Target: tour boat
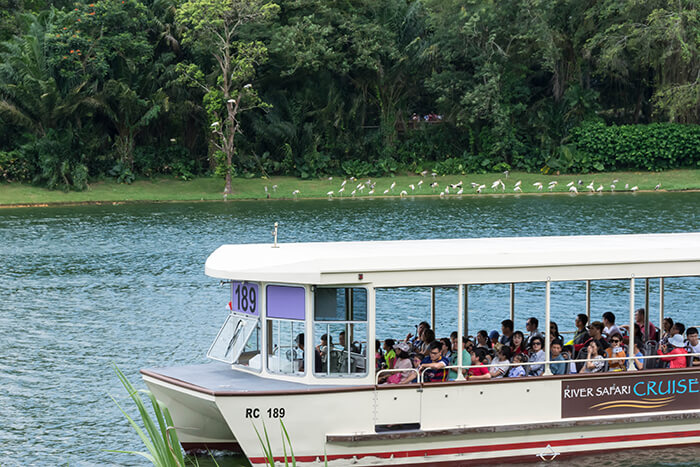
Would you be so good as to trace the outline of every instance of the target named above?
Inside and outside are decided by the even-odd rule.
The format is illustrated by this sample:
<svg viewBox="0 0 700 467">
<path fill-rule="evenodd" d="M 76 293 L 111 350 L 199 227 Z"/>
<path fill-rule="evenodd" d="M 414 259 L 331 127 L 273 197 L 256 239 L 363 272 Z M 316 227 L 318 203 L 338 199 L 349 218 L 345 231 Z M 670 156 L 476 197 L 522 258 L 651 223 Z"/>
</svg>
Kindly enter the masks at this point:
<svg viewBox="0 0 700 467">
<path fill-rule="evenodd" d="M 460 379 L 443 383 L 378 384 L 374 345 L 378 326 L 375 303 L 376 290 L 453 287 L 458 295 L 454 311 L 459 343 L 468 332 L 469 286 L 510 283 L 511 291 L 525 283 L 543 284 L 544 329 L 550 329 L 550 285 L 560 282 L 583 281 L 589 293 L 591 281 L 622 280 L 630 293 L 621 322 L 634 323 L 635 281 L 659 280 L 659 316 L 663 316 L 664 278 L 687 278 L 697 292 L 700 274 L 700 233 L 664 234 L 305 243 L 221 245 L 206 261 L 205 274 L 227 283 L 225 322 L 207 353 L 213 363 L 141 370 L 146 385 L 170 411 L 182 446 L 187 450 L 199 448 L 241 450 L 253 465 L 265 465 L 264 430 L 277 462 L 290 453 L 280 422 L 285 425 L 297 465 L 463 465 L 549 459 L 588 453 L 609 453 L 624 449 L 700 444 L 700 367 L 677 369 L 650 368 L 637 371 L 628 357 L 628 371 L 551 376 L 549 356 L 542 376 L 480 380 Z M 326 339 L 321 364 L 315 349 Z M 435 305 L 431 299 L 431 319 L 435 323 Z M 550 356 L 549 339 L 545 339 L 545 355 Z M 460 351 L 456 367 L 464 367 Z M 629 342 L 634 342 L 634 327 L 630 329 Z"/>
</svg>

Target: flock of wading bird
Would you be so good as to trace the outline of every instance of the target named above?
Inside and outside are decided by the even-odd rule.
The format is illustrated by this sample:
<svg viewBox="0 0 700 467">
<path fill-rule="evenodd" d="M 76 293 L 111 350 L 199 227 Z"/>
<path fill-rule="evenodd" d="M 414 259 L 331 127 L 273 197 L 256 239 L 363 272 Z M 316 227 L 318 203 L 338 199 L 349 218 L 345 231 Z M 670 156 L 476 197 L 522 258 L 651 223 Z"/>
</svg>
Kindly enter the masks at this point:
<svg viewBox="0 0 700 467">
<path fill-rule="evenodd" d="M 463 195 L 465 188 L 463 181 L 441 187 L 436 178 L 439 174 L 432 172 L 424 171 L 420 173 L 421 179 L 414 184 L 410 184 L 404 189 L 398 188 L 395 181 L 378 195 L 383 196 L 390 196 L 398 193 L 401 198 L 420 192 L 427 195 L 427 190 L 422 192 L 425 177 L 429 175 L 433 178 L 428 186 L 433 194 L 437 194 L 441 197 L 453 195 Z M 348 196 L 353 197 L 364 195 L 371 196 L 377 194 L 376 183 L 371 180 L 361 181 L 355 185 L 358 180 L 355 176 L 343 180 L 337 191 L 333 190 L 327 192 L 328 198 Z M 491 193 L 506 193 L 506 183 L 503 179 L 508 180 L 509 172 L 505 171 L 503 177 L 492 182 L 489 189 L 486 184 L 470 183 L 472 194 Z M 573 180 L 566 184 L 566 189 L 571 195 L 576 195 L 580 192 L 601 193 L 607 190 L 603 184 L 596 185 L 593 179 L 589 184 L 584 186 L 584 180 Z M 548 192 L 566 192 L 562 187 L 558 188 L 559 181 L 549 181 L 546 187 Z M 515 193 L 522 193 L 522 180 L 517 180 L 511 189 Z M 635 192 L 639 190 L 638 186 L 630 186 L 625 182 L 623 190 L 621 186 L 619 191 Z M 609 186 L 609 192 L 614 192 L 618 189 L 619 179 L 614 179 Z M 546 189 L 542 182 L 538 181 L 532 184 L 539 193 Z M 297 189 L 292 192 L 294 199 L 302 193 Z M 271 190 L 275 193 L 278 189 L 278 185 L 273 185 Z M 271 197 L 267 186 L 265 186 L 266 197 Z M 655 190 L 661 190 L 661 183 L 655 186 Z M 333 182 L 333 177 L 328 177 L 329 184 Z"/>
</svg>

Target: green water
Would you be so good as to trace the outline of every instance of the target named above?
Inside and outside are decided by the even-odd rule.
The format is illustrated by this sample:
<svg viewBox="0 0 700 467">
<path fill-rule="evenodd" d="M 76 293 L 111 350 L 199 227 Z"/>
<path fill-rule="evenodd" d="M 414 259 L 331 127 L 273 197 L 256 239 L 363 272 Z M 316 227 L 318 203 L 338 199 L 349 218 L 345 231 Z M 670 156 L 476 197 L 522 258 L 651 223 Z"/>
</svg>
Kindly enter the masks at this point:
<svg viewBox="0 0 700 467">
<path fill-rule="evenodd" d="M 139 368 L 206 362 L 205 353 L 225 317 L 226 291 L 202 273 L 206 256 L 222 243 L 269 242 L 273 223 L 280 222 L 280 242 L 596 234 L 700 231 L 700 195 L 695 193 L 560 196 L 486 197 L 455 199 L 407 199 L 112 205 L 0 210 L 0 297 L 0 465 L 135 465 L 142 459 L 123 454 L 106 453 L 104 449 L 142 449 L 140 442 L 108 395 L 130 405 L 110 365 L 113 361 L 141 388 Z M 506 291 L 483 288 L 470 297 L 470 322 L 474 328 L 494 329 L 502 317 L 487 312 L 506 303 Z M 698 282 L 670 281 L 666 307 L 674 318 L 692 322 L 700 298 Z M 615 458 L 615 465 L 678 465 L 698 457 L 700 450 L 689 448 L 672 452 L 646 451 L 642 461 L 627 453 Z M 388 299 L 379 311 L 386 319 L 385 335 L 405 335 L 414 320 L 426 318 L 418 311 L 409 316 L 397 316 Z M 553 315 L 565 329 L 571 320 L 571 305 L 581 301 L 580 286 L 570 285 L 560 291 L 561 302 L 553 303 Z M 598 312 L 624 301 L 625 287 L 611 284 L 598 290 L 594 303 Z M 441 291 L 438 306 L 453 309 L 454 292 Z M 537 299 L 518 295 L 518 309 L 525 309 Z M 447 317 L 437 326 L 440 334 L 447 333 L 454 325 Z M 235 464 L 236 460 L 221 458 L 222 465 Z M 397 300 L 412 300 L 399 294 Z"/>
</svg>

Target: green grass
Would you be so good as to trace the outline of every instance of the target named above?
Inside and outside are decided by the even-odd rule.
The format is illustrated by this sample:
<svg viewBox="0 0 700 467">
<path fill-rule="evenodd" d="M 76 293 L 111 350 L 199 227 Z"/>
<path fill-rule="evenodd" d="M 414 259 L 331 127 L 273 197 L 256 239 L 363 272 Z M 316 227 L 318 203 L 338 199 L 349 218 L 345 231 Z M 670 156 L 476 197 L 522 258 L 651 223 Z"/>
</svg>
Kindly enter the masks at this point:
<svg viewBox="0 0 700 467">
<path fill-rule="evenodd" d="M 449 184 L 463 183 L 463 196 L 476 194 L 470 183 L 487 185 L 482 191 L 481 196 L 504 192 L 500 189 L 492 190 L 491 183 L 500 178 L 506 185 L 505 194 L 512 194 L 515 183 L 520 180 L 523 193 L 538 193 L 537 188 L 532 184 L 538 181 L 544 184 L 543 193 L 548 193 L 547 184 L 553 180 L 559 181 L 553 192 L 558 193 L 568 193 L 567 182 L 582 180 L 582 184 L 575 183 L 580 193 L 587 192 L 586 185 L 593 181 L 596 188 L 602 184 L 605 192 L 611 192 L 610 185 L 615 178 L 619 180 L 616 184 L 616 192 L 625 191 L 625 183 L 629 187 L 638 186 L 640 191 L 653 191 L 657 184 L 661 184 L 661 191 L 700 190 L 700 170 L 677 170 L 662 172 L 622 172 L 576 175 L 545 175 L 512 172 L 507 179 L 501 174 L 439 176 L 435 177 L 418 175 L 372 178 L 372 182 L 376 182 L 375 193 L 369 196 L 369 187 L 360 192 L 355 186 L 367 179 L 347 183 L 342 198 L 350 198 L 352 190 L 357 190 L 355 197 L 399 196 L 404 189 L 408 195 L 421 196 L 436 196 Z M 82 192 L 71 192 L 53 191 L 24 184 L 10 183 L 0 183 L 0 206 L 88 203 L 105 203 L 147 201 L 178 201 L 223 200 L 223 180 L 219 178 L 198 178 L 187 182 L 164 177 L 153 180 L 139 180 L 129 185 L 119 184 L 112 181 L 102 181 L 91 184 L 87 190 Z M 274 177 L 270 179 L 233 179 L 233 192 L 227 199 L 266 199 L 268 194 L 270 199 L 281 199 L 328 198 L 327 192 L 333 191 L 335 199 L 340 197 L 339 191 L 343 178 L 336 176 L 331 179 L 300 180 L 292 177 Z M 396 183 L 395 188 L 384 194 L 392 183 Z M 431 189 L 429 185 L 435 181 L 439 188 Z M 414 191 L 409 188 L 410 183 L 417 187 Z M 455 196 L 455 190 L 451 189 L 449 196 Z M 296 189 L 300 192 L 296 197 L 292 194 Z M 423 180 L 423 185 L 418 189 L 419 180 Z"/>
</svg>

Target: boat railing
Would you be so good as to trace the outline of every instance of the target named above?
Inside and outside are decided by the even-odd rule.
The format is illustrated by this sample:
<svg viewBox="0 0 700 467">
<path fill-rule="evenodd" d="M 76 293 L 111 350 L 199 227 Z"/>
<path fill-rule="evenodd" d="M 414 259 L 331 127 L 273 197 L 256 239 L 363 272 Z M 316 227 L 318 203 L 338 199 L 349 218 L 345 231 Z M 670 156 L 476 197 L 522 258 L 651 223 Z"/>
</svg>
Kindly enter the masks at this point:
<svg viewBox="0 0 700 467">
<path fill-rule="evenodd" d="M 569 373 L 569 367 L 571 363 L 585 363 L 593 360 L 591 359 L 582 359 L 552 360 L 525 362 L 508 362 L 484 365 L 447 365 L 444 370 L 452 370 L 459 374 L 466 370 L 467 371 L 473 368 L 482 368 L 513 367 L 522 366 L 529 367 L 535 365 L 544 367 L 543 375 L 547 374 L 547 370 L 551 364 L 566 364 L 566 370 L 564 374 L 581 374 L 579 373 Z M 684 357 L 696 357 L 700 358 L 700 353 L 688 353 L 680 355 L 673 354 L 657 355 L 631 356 L 627 357 L 603 358 L 606 365 L 611 361 L 647 360 L 665 358 L 671 355 L 671 358 Z M 379 385 L 379 376 L 386 373 L 406 372 L 411 371 L 415 372 L 417 376 L 415 382 L 424 383 L 423 377 L 428 368 L 421 369 L 415 368 L 408 369 L 384 369 L 377 372 L 376 377 L 375 384 Z M 640 371 L 636 367 L 627 365 L 627 371 Z M 584 374 L 610 373 L 607 369 L 603 371 Z M 457 381 L 465 381 L 469 379 L 468 377 L 458 378 Z M 691 364 L 686 366 L 687 369 L 693 366 L 691 360 Z"/>
</svg>

